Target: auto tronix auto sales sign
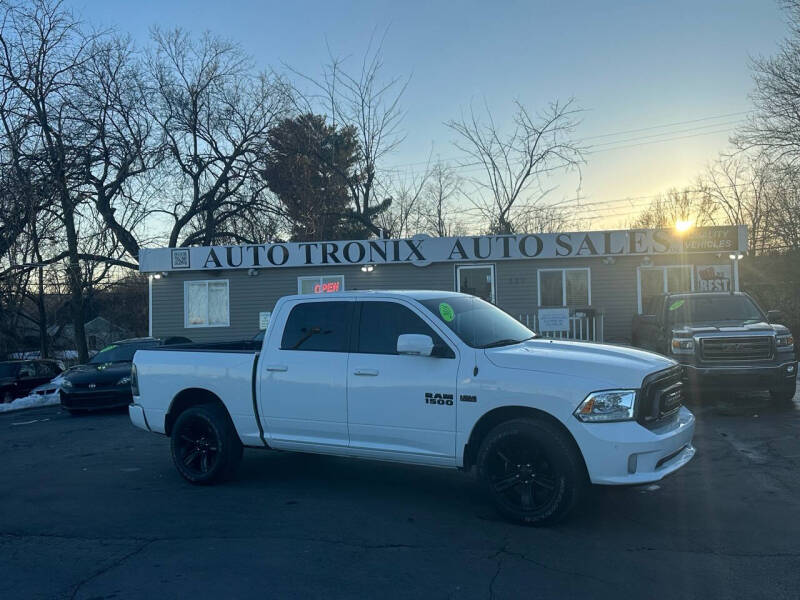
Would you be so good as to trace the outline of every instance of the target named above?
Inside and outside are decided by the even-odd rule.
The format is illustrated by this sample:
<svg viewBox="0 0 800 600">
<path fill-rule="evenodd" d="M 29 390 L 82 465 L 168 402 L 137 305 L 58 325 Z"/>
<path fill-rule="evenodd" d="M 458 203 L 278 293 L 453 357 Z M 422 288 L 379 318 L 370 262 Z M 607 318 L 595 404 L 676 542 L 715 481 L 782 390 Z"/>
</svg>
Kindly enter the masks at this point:
<svg viewBox="0 0 800 600">
<path fill-rule="evenodd" d="M 225 246 L 143 249 L 140 254 L 140 272 L 154 272 L 180 270 L 201 270 L 294 267 L 347 264 L 411 264 L 422 267 L 438 262 L 491 261 L 517 259 L 548 259 L 629 255 L 659 255 L 689 253 L 729 253 L 746 248 L 746 227 L 701 227 L 682 234 L 671 229 L 631 230 L 537 234 L 470 236 L 439 238 L 420 236 L 408 239 L 375 239 L 367 240 L 271 243 Z"/>
</svg>

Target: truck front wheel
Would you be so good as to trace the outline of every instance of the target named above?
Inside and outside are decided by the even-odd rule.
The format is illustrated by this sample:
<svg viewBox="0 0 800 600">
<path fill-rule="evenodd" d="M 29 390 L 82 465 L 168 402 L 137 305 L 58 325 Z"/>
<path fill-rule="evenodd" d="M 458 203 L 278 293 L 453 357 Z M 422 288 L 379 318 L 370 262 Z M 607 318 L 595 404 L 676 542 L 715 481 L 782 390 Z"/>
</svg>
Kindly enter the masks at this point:
<svg viewBox="0 0 800 600">
<path fill-rule="evenodd" d="M 171 451 L 174 464 L 181 475 L 191 483 L 200 485 L 216 483 L 230 477 L 238 466 L 241 460 L 243 449 L 241 442 L 225 410 L 221 407 L 214 404 L 203 404 L 188 408 L 179 415 L 172 430 L 171 437 Z"/>
<path fill-rule="evenodd" d="M 477 456 L 478 474 L 500 513 L 511 520 L 528 525 L 542 525 L 554 523 L 563 518 L 579 501 L 588 483 L 584 465 L 571 439 L 554 424 L 534 418 L 520 418 L 504 422 L 493 428 L 482 442 Z"/>
<path fill-rule="evenodd" d="M 776 388 L 770 389 L 770 394 L 773 400 L 779 402 L 788 402 L 792 401 L 796 393 L 796 380 L 792 380 L 791 382 L 782 386 Z"/>
</svg>

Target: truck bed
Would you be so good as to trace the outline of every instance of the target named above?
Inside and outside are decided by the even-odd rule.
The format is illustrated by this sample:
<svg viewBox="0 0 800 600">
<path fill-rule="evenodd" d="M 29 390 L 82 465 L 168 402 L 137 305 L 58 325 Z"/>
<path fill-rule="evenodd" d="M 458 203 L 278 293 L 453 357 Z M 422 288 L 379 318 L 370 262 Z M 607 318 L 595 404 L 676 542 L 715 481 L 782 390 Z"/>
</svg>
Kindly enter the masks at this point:
<svg viewBox="0 0 800 600">
<path fill-rule="evenodd" d="M 258 363 L 259 350 L 252 341 L 163 346 L 137 351 L 134 360 L 136 366 L 141 397 L 147 399 L 149 429 L 159 433 L 165 433 L 165 417 L 171 405 L 181 394 L 210 393 L 225 401 L 226 407 L 243 443 L 248 446 L 264 447 L 255 394 L 255 368 Z"/>
<path fill-rule="evenodd" d="M 146 350 L 171 351 L 196 352 L 214 352 L 237 353 L 258 353 L 261 348 L 261 342 L 252 340 L 240 340 L 236 341 L 212 342 L 205 342 L 178 344 L 154 347 Z"/>
</svg>

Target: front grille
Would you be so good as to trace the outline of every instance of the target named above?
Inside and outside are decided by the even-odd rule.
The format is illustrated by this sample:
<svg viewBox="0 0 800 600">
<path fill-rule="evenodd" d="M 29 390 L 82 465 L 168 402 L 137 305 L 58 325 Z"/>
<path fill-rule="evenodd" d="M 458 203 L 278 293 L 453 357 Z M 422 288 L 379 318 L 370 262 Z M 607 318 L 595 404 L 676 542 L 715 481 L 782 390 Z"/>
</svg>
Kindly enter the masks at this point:
<svg viewBox="0 0 800 600">
<path fill-rule="evenodd" d="M 705 338 L 700 340 L 702 358 L 709 361 L 720 360 L 757 360 L 770 359 L 772 355 L 772 338 L 768 336 L 755 336 L 751 337 L 723 337 Z"/>
<path fill-rule="evenodd" d="M 644 379 L 638 400 L 637 419 L 639 423 L 648 427 L 655 427 L 678 412 L 683 403 L 683 394 L 682 369 L 679 365 L 648 376 Z"/>
<path fill-rule="evenodd" d="M 80 391 L 61 395 L 61 404 L 68 408 L 98 408 L 128 404 L 132 399 L 131 395 L 112 391 L 97 393 L 90 393 Z"/>
<path fill-rule="evenodd" d="M 104 384 L 88 383 L 75 383 L 72 388 L 79 389 L 92 390 L 97 389 L 101 389 L 107 387 L 109 387 Z"/>
</svg>

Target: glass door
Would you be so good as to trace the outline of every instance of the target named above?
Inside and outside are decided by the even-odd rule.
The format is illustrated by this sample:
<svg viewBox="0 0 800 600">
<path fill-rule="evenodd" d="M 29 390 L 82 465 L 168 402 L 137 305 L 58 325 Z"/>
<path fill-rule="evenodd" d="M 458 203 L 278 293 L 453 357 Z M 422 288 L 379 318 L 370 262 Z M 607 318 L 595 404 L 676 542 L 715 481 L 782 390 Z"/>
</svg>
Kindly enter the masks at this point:
<svg viewBox="0 0 800 600">
<path fill-rule="evenodd" d="M 490 303 L 495 303 L 495 270 L 494 265 L 468 265 L 468 266 L 457 266 L 457 291 L 476 296 Z"/>
</svg>

